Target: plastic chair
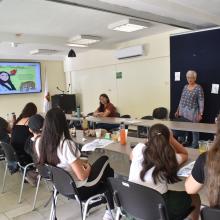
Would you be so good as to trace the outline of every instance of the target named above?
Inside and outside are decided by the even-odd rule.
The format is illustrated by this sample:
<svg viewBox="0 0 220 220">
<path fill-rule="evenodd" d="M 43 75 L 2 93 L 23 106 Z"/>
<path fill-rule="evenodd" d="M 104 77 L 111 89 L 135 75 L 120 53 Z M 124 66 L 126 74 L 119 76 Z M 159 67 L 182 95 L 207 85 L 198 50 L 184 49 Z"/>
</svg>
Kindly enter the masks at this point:
<svg viewBox="0 0 220 220">
<path fill-rule="evenodd" d="M 206 207 L 202 209 L 201 212 L 201 220 L 219 220 L 220 218 L 220 209 L 216 208 L 214 208 Z"/>
<path fill-rule="evenodd" d="M 120 116 L 120 118 L 131 118 L 131 116 L 127 114 Z"/>
<path fill-rule="evenodd" d="M 146 138 L 148 133 L 148 131 L 147 127 L 141 126 L 137 126 L 137 137 L 144 138 Z M 147 115 L 149 116 L 145 116 L 140 119 L 149 120 L 153 120 L 154 119 L 153 116 Z"/>
<path fill-rule="evenodd" d="M 18 170 L 17 168 L 15 171 L 16 172 L 20 170 L 22 173 L 22 179 L 20 191 L 18 203 L 22 202 L 21 201 L 22 193 L 23 193 L 23 189 L 26 173 L 28 168 L 34 165 L 34 163 L 30 163 L 25 166 L 22 166 L 18 160 L 17 157 L 16 153 L 12 145 L 2 142 L 0 142 L 0 146 L 1 146 L 3 150 L 5 155 L 5 159 L 6 163 L 5 168 L 3 179 L 2 188 L 2 193 L 4 192 L 4 188 L 5 184 L 6 176 L 9 164 L 12 163 L 17 166 Z"/>
<path fill-rule="evenodd" d="M 32 209 L 33 210 L 35 209 L 36 201 L 38 193 L 41 180 L 43 179 L 45 182 L 49 191 L 51 191 L 48 186 L 48 181 L 52 182 L 51 181 L 51 175 L 50 170 L 49 170 L 47 165 L 39 165 L 38 167 L 37 165 L 38 174 L 39 172 L 38 178 L 37 185 L 34 198 Z M 52 194 L 50 198 L 46 204 L 43 206 L 45 207 L 47 206 L 53 197 L 54 189 L 52 190 Z"/>
<path fill-rule="evenodd" d="M 158 119 L 167 119 L 168 117 L 168 110 L 164 107 L 159 107 L 154 109 L 152 114 L 153 118 Z"/>
<path fill-rule="evenodd" d="M 137 184 L 118 178 L 109 178 L 110 185 L 111 185 L 114 196 L 114 200 L 117 206 L 116 220 L 119 220 L 121 216 L 128 214 L 135 218 L 145 220 L 168 220 L 168 216 L 164 200 L 161 194 L 153 189 Z"/>
<path fill-rule="evenodd" d="M 51 213 L 53 213 L 53 219 L 56 219 L 56 205 L 57 193 L 59 193 L 62 195 L 71 199 L 76 199 L 80 206 L 82 220 L 86 220 L 86 216 L 89 209 L 89 208 L 97 206 L 108 200 L 107 199 L 104 193 L 95 195 L 91 197 L 86 200 L 81 200 L 80 196 L 78 193 L 77 188 L 74 181 L 72 177 L 68 172 L 61 168 L 52 166 L 48 166 L 51 172 L 52 182 L 54 186 L 57 191 L 54 192 L 54 200 L 53 210 L 51 210 Z M 109 206 L 107 201 L 107 207 L 110 210 Z"/>
</svg>

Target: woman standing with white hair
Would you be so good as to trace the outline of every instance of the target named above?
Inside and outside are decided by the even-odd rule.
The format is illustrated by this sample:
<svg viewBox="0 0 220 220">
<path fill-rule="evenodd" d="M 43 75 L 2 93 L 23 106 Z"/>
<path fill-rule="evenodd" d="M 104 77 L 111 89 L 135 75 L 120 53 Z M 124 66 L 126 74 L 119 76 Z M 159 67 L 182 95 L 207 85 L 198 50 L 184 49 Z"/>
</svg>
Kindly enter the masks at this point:
<svg viewBox="0 0 220 220">
<path fill-rule="evenodd" d="M 197 74 L 194 70 L 191 70 L 187 71 L 186 76 L 188 84 L 184 86 L 178 108 L 175 114 L 176 117 L 181 117 L 188 120 L 192 122 L 198 122 L 202 119 L 203 115 L 204 107 L 204 93 L 202 87 L 196 83 L 197 75 Z M 192 132 L 193 136 L 192 147 L 197 149 L 198 145 L 199 137 L 199 133 L 197 132 Z"/>
</svg>

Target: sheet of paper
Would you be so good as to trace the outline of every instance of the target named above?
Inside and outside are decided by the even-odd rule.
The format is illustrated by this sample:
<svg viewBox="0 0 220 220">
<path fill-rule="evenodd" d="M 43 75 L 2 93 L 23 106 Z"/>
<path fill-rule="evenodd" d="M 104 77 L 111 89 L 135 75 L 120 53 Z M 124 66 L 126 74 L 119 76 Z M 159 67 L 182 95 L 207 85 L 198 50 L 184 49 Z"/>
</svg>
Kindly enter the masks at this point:
<svg viewBox="0 0 220 220">
<path fill-rule="evenodd" d="M 211 93 L 214 94 L 218 94 L 219 92 L 219 84 L 212 84 L 212 86 Z"/>
<path fill-rule="evenodd" d="M 180 81 L 180 72 L 175 72 L 175 81 Z"/>
<path fill-rule="evenodd" d="M 127 120 L 126 123 L 131 124 L 140 123 L 141 121 L 142 120 L 132 119 L 131 120 Z"/>
<path fill-rule="evenodd" d="M 194 161 L 190 163 L 180 169 L 179 170 L 177 174 L 178 176 L 182 177 L 186 177 L 190 176 L 191 173 L 195 163 L 195 161 Z"/>
<path fill-rule="evenodd" d="M 100 139 L 95 139 L 95 140 L 91 142 L 84 145 L 83 146 L 81 150 L 84 151 L 93 151 L 97 148 L 103 148 L 108 145 L 114 142 L 112 140 Z"/>
</svg>

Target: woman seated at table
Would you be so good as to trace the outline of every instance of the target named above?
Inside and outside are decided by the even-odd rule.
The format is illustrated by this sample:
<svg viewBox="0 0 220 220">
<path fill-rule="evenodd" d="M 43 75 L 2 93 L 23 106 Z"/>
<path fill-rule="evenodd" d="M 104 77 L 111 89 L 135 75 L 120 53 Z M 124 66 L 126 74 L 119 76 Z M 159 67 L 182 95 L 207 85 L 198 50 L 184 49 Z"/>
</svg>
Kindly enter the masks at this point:
<svg viewBox="0 0 220 220">
<path fill-rule="evenodd" d="M 80 197 L 84 200 L 90 197 L 99 193 L 105 193 L 108 199 L 109 204 L 111 209 L 114 209 L 113 199 L 109 190 L 108 191 L 107 177 L 114 177 L 114 170 L 110 167 L 108 157 L 106 156 L 102 156 L 91 165 L 87 162 L 80 159 L 80 152 L 71 138 L 69 132 L 65 116 L 62 110 L 57 108 L 55 108 L 48 111 L 45 118 L 44 125 L 42 133 L 41 138 L 37 139 L 35 145 L 36 152 L 39 159 L 39 164 L 45 164 L 45 163 L 62 168 L 68 172 L 69 172 L 75 181 Z M 107 209 L 103 218 L 104 220 L 108 220 L 112 219 L 110 213 Z"/>
<path fill-rule="evenodd" d="M 109 97 L 105 94 L 101 94 L 99 98 L 100 104 L 98 108 L 93 114 L 93 116 L 100 117 L 115 117 L 119 116 L 119 114 L 116 109 L 116 108 L 110 101 Z"/>
<path fill-rule="evenodd" d="M 192 206 L 195 207 L 194 211 L 190 213 L 191 220 L 195 220 L 199 219 L 199 214 L 200 200 L 198 195 L 189 196 L 185 191 L 174 191 L 168 190 L 168 184 L 172 184 L 180 181 L 179 177 L 177 176 L 177 172 L 179 168 L 180 164 L 184 163 L 188 158 L 188 153 L 184 147 L 178 142 L 174 138 L 170 131 L 165 125 L 161 124 L 155 124 L 150 128 L 149 133 L 148 141 L 144 144 L 140 143 L 134 148 L 130 156 L 131 160 L 131 164 L 129 176 L 129 181 L 137 183 L 154 189 L 161 193 L 164 199 L 166 204 L 169 217 L 170 220 L 174 220 L 180 219 L 180 216 L 188 215 L 187 214 Z"/>
<path fill-rule="evenodd" d="M 29 130 L 28 124 L 29 120 L 29 118 L 37 113 L 37 108 L 35 104 L 30 102 L 31 103 L 27 103 L 19 116 L 15 122 L 12 129 L 11 138 L 11 143 L 17 154 L 19 160 L 22 165 L 27 165 L 28 163 L 32 163 L 33 161 L 30 155 L 27 154 L 24 149 L 25 144 L 28 138 L 28 137 L 32 135 Z"/>
<path fill-rule="evenodd" d="M 198 193 L 205 185 L 209 206 L 215 208 L 220 208 L 220 170 L 219 166 L 220 156 L 220 114 L 217 119 L 217 129 L 216 138 L 214 143 L 210 150 L 206 152 L 201 154 L 197 159 L 194 166 L 191 174 L 187 179 L 185 183 L 185 186 L 187 193 L 192 194 Z"/>
</svg>

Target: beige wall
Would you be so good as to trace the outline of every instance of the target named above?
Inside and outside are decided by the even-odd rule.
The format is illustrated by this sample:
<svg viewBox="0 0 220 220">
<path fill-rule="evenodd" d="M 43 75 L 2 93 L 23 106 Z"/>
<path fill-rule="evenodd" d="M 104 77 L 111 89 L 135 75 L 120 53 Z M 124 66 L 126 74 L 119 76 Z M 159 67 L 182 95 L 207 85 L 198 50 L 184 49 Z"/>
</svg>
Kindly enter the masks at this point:
<svg viewBox="0 0 220 220">
<path fill-rule="evenodd" d="M 29 102 L 33 102 L 37 105 L 39 113 L 40 112 L 42 112 L 43 108 L 44 89 L 45 81 L 45 72 L 47 73 L 48 83 L 48 87 L 51 94 L 55 94 L 59 92 L 56 90 L 56 86 L 58 86 L 61 88 L 65 88 L 65 76 L 63 68 L 63 62 L 61 61 L 41 61 L 41 67 L 42 87 L 42 91 L 41 93 L 31 94 L 27 94 L 5 95 L 0 95 L 0 116 L 3 117 L 7 117 L 5 116 L 7 115 L 5 114 L 15 112 L 17 116 L 21 111 L 25 104 Z"/>
<path fill-rule="evenodd" d="M 67 82 L 71 82 L 73 92 L 77 93 L 78 97 L 78 102 L 81 106 L 83 112 L 88 113 L 94 111 L 97 107 L 99 94 L 106 93 L 110 96 L 111 102 L 117 106 L 121 114 L 129 114 L 133 117 L 139 117 L 151 114 L 153 109 L 156 107 L 163 106 L 169 109 L 170 103 L 170 68 L 169 45 L 169 36 L 173 33 L 183 31 L 179 29 L 173 32 L 169 32 L 152 36 L 128 42 L 119 45 L 117 48 L 143 44 L 145 49 L 145 55 L 141 57 L 122 60 L 118 60 L 114 58 L 115 50 L 93 50 L 81 54 L 74 60 L 72 71 L 66 71 Z M 116 79 L 116 72 L 122 72 L 122 79 Z"/>
</svg>

